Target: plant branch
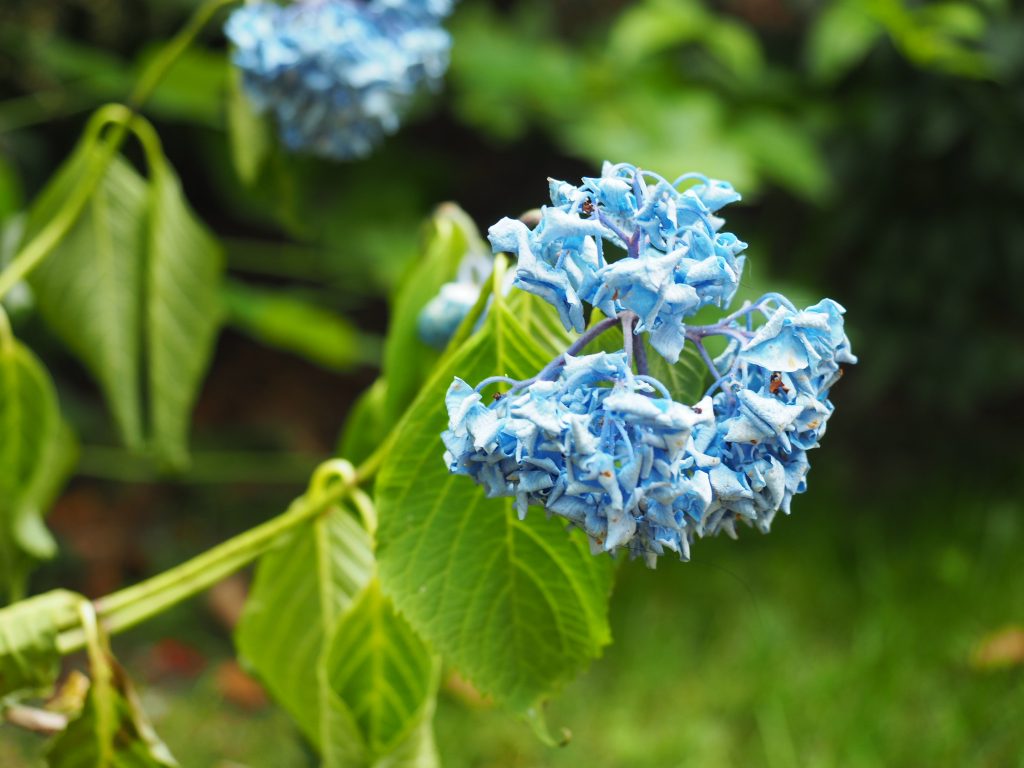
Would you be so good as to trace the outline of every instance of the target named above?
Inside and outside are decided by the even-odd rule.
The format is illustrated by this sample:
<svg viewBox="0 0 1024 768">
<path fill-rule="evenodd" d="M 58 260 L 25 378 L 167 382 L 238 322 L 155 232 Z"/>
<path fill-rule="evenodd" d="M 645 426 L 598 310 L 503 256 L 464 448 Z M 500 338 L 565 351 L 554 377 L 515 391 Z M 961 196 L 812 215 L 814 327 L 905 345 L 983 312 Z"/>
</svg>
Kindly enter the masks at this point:
<svg viewBox="0 0 1024 768">
<path fill-rule="evenodd" d="M 351 469 L 345 474 L 338 472 L 332 482 L 318 482 L 310 492 L 294 501 L 284 513 L 240 534 L 169 570 L 95 601 L 96 615 L 107 634 L 114 634 L 134 626 L 207 589 L 254 560 L 272 548 L 282 535 L 323 513 L 353 493 L 360 482 L 372 475 L 380 462 L 371 463 L 372 458 L 357 470 Z M 61 633 L 57 640 L 61 654 L 73 653 L 86 645 L 87 635 L 80 626 Z"/>
</svg>

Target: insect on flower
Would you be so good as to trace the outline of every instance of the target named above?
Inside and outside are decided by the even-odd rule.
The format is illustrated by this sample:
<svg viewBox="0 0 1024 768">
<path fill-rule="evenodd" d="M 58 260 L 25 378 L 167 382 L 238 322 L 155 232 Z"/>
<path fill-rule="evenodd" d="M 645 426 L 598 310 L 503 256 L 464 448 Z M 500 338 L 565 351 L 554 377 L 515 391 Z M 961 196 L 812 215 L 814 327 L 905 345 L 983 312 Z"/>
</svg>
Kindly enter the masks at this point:
<svg viewBox="0 0 1024 768">
<path fill-rule="evenodd" d="M 777 395 L 781 392 L 786 395 L 789 391 L 783 381 L 781 372 L 775 371 L 771 373 L 769 380 L 769 392 L 773 395 Z"/>
</svg>

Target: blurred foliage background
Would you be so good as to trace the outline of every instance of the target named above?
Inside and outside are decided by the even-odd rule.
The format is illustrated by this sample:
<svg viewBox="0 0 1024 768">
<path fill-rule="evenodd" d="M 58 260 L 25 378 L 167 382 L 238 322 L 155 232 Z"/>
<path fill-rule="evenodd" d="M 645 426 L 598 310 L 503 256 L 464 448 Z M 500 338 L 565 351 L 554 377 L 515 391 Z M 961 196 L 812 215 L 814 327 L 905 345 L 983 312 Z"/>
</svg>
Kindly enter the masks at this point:
<svg viewBox="0 0 1024 768">
<path fill-rule="evenodd" d="M 839 410 L 792 520 L 780 520 L 771 536 L 700 543 L 691 565 L 624 566 L 613 610 L 617 644 L 552 707 L 551 718 L 576 733 L 569 746 L 554 752 L 451 679 L 437 718 L 442 753 L 449 765 L 1024 765 L 1024 588 L 1019 559 L 1024 544 L 1019 403 L 1024 387 L 1024 14 L 1008 0 L 961 2 L 762 0 L 462 0 L 449 26 L 455 42 L 446 91 L 421 103 L 405 127 L 367 161 L 342 165 L 285 156 L 256 136 L 241 157 L 228 140 L 239 104 L 222 37 L 212 29 L 172 72 L 147 106 L 194 207 L 225 243 L 232 279 L 223 297 L 228 323 L 196 415 L 196 461 L 186 475 L 169 481 L 117 449 L 96 389 L 38 325 L 27 291 L 7 302 L 20 332 L 56 375 L 64 409 L 83 438 L 79 474 L 50 518 L 64 553 L 35 576 L 37 590 L 62 582 L 94 595 L 165 567 L 284 508 L 319 457 L 332 450 L 354 398 L 374 378 L 390 295 L 418 254 L 422 222 L 442 200 L 458 201 L 481 227 L 544 202 L 547 176 L 576 179 L 608 160 L 631 162 L 670 175 L 693 169 L 734 182 L 745 202 L 729 209 L 730 228 L 751 244 L 744 293 L 781 287 L 800 303 L 826 294 L 846 305 L 849 334 L 862 361 L 833 393 Z M 11 255 L 28 204 L 73 145 L 91 108 L 126 95 L 140 66 L 196 6 L 193 0 L 4 0 L 0 16 L 0 263 Z M 312 765 L 298 737 L 231 661 L 230 626 L 244 591 L 243 579 L 116 641 L 142 681 L 158 728 L 185 765 Z M 21 765 L 31 740 L 0 728 L 0 765 Z"/>
</svg>

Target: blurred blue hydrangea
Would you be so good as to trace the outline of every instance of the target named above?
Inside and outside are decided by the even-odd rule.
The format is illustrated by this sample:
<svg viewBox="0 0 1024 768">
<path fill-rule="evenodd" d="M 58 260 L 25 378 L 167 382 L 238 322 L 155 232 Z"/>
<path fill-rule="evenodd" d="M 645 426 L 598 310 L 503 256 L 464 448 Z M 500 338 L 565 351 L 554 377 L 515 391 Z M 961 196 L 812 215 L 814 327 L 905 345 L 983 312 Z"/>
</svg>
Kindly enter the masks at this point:
<svg viewBox="0 0 1024 768">
<path fill-rule="evenodd" d="M 632 373 L 625 353 L 597 354 L 566 359 L 556 380 L 535 381 L 487 406 L 475 388 L 456 378 L 445 397 L 450 423 L 442 436 L 446 449 L 445 458 L 452 472 L 471 476 L 486 489 L 488 497 L 514 496 L 520 518 L 533 503 L 563 517 L 586 532 L 595 551 L 611 551 L 622 547 L 651 561 L 666 548 L 688 558 L 692 531 L 698 526 L 712 497 L 708 474 L 693 470 L 685 452 L 692 428 L 713 418 L 710 398 L 695 409 L 672 401 L 658 381 Z"/>
<path fill-rule="evenodd" d="M 302 0 L 283 6 L 268 2 L 251 2 L 232 13 L 224 29 L 233 46 L 232 60 L 242 73 L 245 90 L 258 112 L 272 111 L 283 142 L 288 148 L 339 159 L 350 159 L 367 155 L 384 136 L 395 131 L 403 114 L 419 90 L 437 88 L 447 67 L 450 37 L 439 23 L 451 8 L 450 0 Z"/>
<path fill-rule="evenodd" d="M 465 255 L 460 263 L 455 280 L 444 284 L 437 295 L 432 298 L 423 308 L 418 319 L 418 331 L 421 339 L 429 345 L 439 349 L 444 348 L 479 297 L 481 288 L 485 285 L 491 275 L 493 267 L 493 258 L 485 254 L 469 252 Z"/>
<path fill-rule="evenodd" d="M 604 164 L 600 178 L 584 178 L 580 187 L 550 179 L 549 190 L 552 206 L 542 207 L 540 223 L 531 231 L 520 221 L 504 218 L 491 228 L 488 235 L 494 249 L 517 255 L 516 285 L 554 304 L 566 328 L 584 331 L 584 301 L 598 308 L 608 317 L 629 309 L 640 318 L 635 332 L 648 331 L 652 347 L 670 362 L 677 362 L 685 341 L 685 320 L 706 305 L 727 306 L 737 289 L 745 258 L 740 255 L 747 245 L 730 233 L 720 231 L 725 221 L 714 214 L 724 206 L 741 198 L 729 183 L 694 174 L 683 175 L 673 182 L 629 164 Z M 615 260 L 616 249 L 625 256 Z"/>
</svg>

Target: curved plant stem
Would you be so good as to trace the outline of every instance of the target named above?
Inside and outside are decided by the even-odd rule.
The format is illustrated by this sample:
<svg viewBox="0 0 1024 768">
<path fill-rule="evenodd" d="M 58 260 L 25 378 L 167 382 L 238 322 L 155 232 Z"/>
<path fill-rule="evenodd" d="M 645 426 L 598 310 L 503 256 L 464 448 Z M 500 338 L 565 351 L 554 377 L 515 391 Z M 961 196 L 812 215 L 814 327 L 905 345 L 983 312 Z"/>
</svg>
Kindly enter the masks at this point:
<svg viewBox="0 0 1024 768">
<path fill-rule="evenodd" d="M 96 615 L 107 633 L 114 634 L 134 626 L 205 590 L 251 562 L 272 548 L 282 535 L 325 512 L 352 494 L 359 484 L 374 473 L 378 461 L 374 464 L 365 463 L 357 470 L 352 470 L 348 476 L 322 485 L 294 501 L 284 513 L 242 533 L 169 570 L 95 601 Z M 81 626 L 60 633 L 57 646 L 62 654 L 74 652 L 85 646 L 87 638 Z"/>
<path fill-rule="evenodd" d="M 100 148 L 92 155 L 82 180 L 58 212 L 14 257 L 0 275 L 0 299 L 37 267 L 63 239 L 77 221 L 127 134 L 127 124 L 131 117 L 130 111 L 118 105 L 108 105 L 97 112 L 90 124 L 91 128 L 98 131 L 113 123 L 114 128 L 102 141 Z"/>
<path fill-rule="evenodd" d="M 162 49 L 150 62 L 140 77 L 129 99 L 129 104 L 134 111 L 138 111 L 176 62 L 218 11 L 230 5 L 240 2 L 240 0 L 208 0 L 197 8 L 187 23 Z"/>
</svg>

